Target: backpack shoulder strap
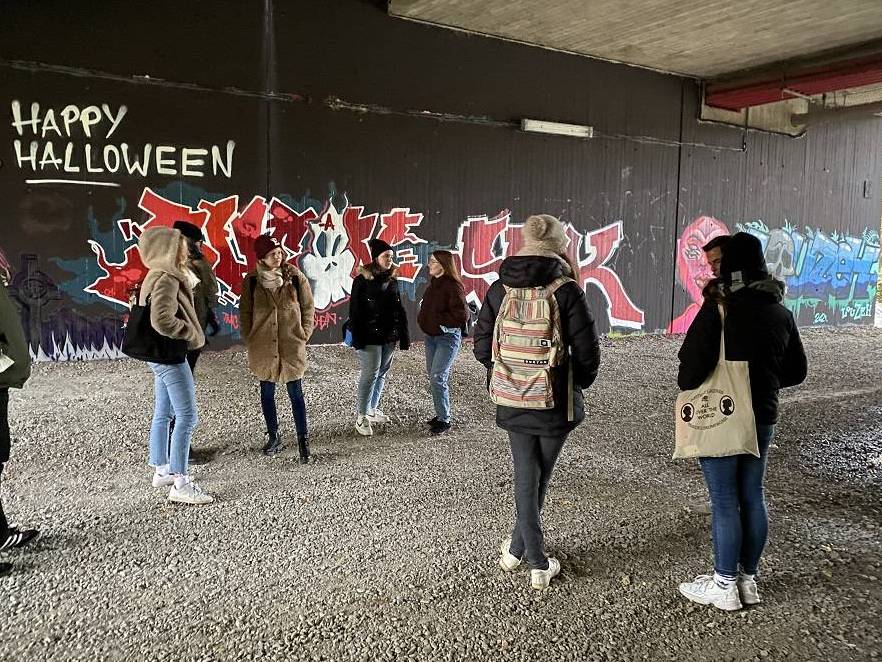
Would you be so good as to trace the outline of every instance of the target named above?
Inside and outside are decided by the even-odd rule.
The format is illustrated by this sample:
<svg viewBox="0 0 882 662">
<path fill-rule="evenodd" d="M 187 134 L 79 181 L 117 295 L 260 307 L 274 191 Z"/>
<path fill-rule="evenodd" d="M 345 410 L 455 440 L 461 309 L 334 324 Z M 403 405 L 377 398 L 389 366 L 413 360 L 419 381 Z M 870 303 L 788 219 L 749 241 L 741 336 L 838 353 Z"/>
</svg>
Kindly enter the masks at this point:
<svg viewBox="0 0 882 662">
<path fill-rule="evenodd" d="M 549 294 L 553 294 L 561 287 L 566 284 L 570 282 L 577 282 L 572 278 L 564 276 L 560 276 L 550 283 L 547 287 Z"/>
</svg>

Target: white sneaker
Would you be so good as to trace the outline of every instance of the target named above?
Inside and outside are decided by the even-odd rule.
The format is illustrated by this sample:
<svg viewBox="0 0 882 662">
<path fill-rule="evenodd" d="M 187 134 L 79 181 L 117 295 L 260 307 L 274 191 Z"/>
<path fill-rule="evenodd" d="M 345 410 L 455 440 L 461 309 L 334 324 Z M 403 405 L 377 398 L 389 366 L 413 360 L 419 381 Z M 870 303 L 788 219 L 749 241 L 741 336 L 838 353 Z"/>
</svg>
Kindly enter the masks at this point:
<svg viewBox="0 0 882 662">
<path fill-rule="evenodd" d="M 535 569 L 531 569 L 531 584 L 532 588 L 539 590 L 545 589 L 549 586 L 551 579 L 558 575 L 562 569 L 557 559 L 549 557 L 548 562 L 549 566 L 547 570 Z"/>
<path fill-rule="evenodd" d="M 197 505 L 212 503 L 215 499 L 206 493 L 199 487 L 197 483 L 191 481 L 179 488 L 172 486 L 168 497 L 168 501 L 172 502 Z"/>
<path fill-rule="evenodd" d="M 743 605 L 755 605 L 761 602 L 756 582 L 754 576 L 739 574 L 737 581 L 737 587 L 740 598 Z"/>
<path fill-rule="evenodd" d="M 521 559 L 515 556 L 510 553 L 511 538 L 508 538 L 501 543 L 500 550 L 502 554 L 499 563 L 503 570 L 510 572 L 516 570 L 521 563 Z"/>
<path fill-rule="evenodd" d="M 385 424 L 389 423 L 391 419 L 386 415 L 379 409 L 376 409 L 373 413 L 367 415 L 367 419 L 373 424 Z"/>
<path fill-rule="evenodd" d="M 740 610 L 742 606 L 736 581 L 727 589 L 719 586 L 711 575 L 701 575 L 696 577 L 694 581 L 679 584 L 679 590 L 682 595 L 693 602 L 704 605 L 712 605 L 720 609 L 729 611 Z"/>
<path fill-rule="evenodd" d="M 368 416 L 359 415 L 356 420 L 355 427 L 358 433 L 363 436 L 373 436 L 373 431 L 371 426 L 371 422 Z"/>
<path fill-rule="evenodd" d="M 172 474 L 168 474 L 162 475 L 158 473 L 154 472 L 152 480 L 152 486 L 155 488 L 159 488 L 168 487 L 174 484 L 174 477 Z"/>
</svg>

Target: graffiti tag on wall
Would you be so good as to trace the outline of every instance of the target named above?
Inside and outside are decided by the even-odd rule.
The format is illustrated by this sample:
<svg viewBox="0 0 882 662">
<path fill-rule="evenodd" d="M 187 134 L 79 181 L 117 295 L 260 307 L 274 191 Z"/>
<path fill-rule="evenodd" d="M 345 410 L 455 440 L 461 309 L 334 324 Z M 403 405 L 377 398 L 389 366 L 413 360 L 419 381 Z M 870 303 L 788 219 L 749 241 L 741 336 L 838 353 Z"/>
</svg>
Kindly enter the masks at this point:
<svg viewBox="0 0 882 662">
<path fill-rule="evenodd" d="M 880 249 L 879 233 L 866 227 L 859 237 L 806 227 L 802 230 L 785 222 L 782 228 L 769 228 L 761 219 L 736 225 L 737 231 L 745 231 L 757 237 L 762 244 L 765 258 L 770 274 L 784 281 L 787 287 L 784 303 L 801 324 L 825 324 L 841 322 L 856 322 L 872 317 L 875 297 L 877 292 Z M 708 216 L 699 216 L 687 226 L 678 241 L 677 272 L 679 282 L 691 300 L 684 311 L 668 327 L 668 332 L 685 333 L 702 304 L 702 288 L 713 277 L 701 247 L 715 236 L 730 233 L 724 221 Z"/>
<path fill-rule="evenodd" d="M 258 195 L 242 206 L 237 195 L 210 202 L 201 199 L 195 208 L 168 200 L 148 187 L 144 189 L 138 204 L 148 217 L 140 224 L 127 217 L 116 220 L 118 231 L 128 244 L 119 262 L 108 259 L 105 247 L 97 240 L 89 240 L 102 274 L 84 290 L 116 304 L 127 305 L 129 292 L 142 280 L 147 271 L 137 250 L 137 238 L 146 228 L 156 225 L 171 226 L 176 220 L 185 220 L 201 228 L 206 239 L 203 249 L 206 259 L 214 268 L 220 284 L 220 303 L 237 307 L 244 275 L 255 266 L 253 247 L 256 237 L 268 232 L 280 240 L 289 260 L 298 265 L 313 285 L 317 328 L 322 329 L 338 322 L 338 316 L 327 311 L 347 301 L 358 266 L 371 261 L 367 241 L 375 236 L 392 245 L 404 283 L 416 284 L 424 268 L 429 243 L 417 235 L 424 215 L 401 206 L 384 213 L 366 213 L 364 207 L 351 205 L 344 195 L 340 205 L 330 198 L 319 211 L 313 205 L 299 212 L 275 196 L 270 201 Z M 640 329 L 644 323 L 644 313 L 632 301 L 615 271 L 608 264 L 622 241 L 622 223 L 617 222 L 583 234 L 568 225 L 569 255 L 580 269 L 577 278 L 584 287 L 596 286 L 607 302 L 607 313 L 612 326 Z M 468 296 L 480 303 L 495 278 L 503 258 L 520 249 L 520 227 L 511 223 L 510 213 L 506 210 L 491 218 L 480 216 L 468 218 L 459 229 L 453 251 L 458 255 Z"/>
</svg>

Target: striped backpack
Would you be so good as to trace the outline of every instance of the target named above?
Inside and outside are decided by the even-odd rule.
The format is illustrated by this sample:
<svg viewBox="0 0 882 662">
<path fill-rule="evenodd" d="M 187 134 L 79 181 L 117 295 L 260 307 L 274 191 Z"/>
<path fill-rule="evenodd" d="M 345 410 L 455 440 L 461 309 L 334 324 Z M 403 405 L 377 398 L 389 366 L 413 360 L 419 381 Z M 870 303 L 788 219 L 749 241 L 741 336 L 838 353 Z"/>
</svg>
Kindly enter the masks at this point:
<svg viewBox="0 0 882 662">
<path fill-rule="evenodd" d="M 566 356 L 566 348 L 563 343 L 559 308 L 554 293 L 572 278 L 559 277 L 546 286 L 517 288 L 505 286 L 506 293 L 496 320 L 492 344 L 493 367 L 489 389 L 491 398 L 497 405 L 527 409 L 550 409 L 555 407 L 551 370 L 561 364 Z"/>
</svg>

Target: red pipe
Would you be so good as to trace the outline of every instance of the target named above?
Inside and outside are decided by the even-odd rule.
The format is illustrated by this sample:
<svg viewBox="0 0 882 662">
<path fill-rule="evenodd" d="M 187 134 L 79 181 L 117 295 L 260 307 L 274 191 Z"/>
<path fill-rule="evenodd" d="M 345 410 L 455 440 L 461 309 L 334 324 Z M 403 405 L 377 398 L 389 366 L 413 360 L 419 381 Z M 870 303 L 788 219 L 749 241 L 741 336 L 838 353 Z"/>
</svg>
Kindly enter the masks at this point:
<svg viewBox="0 0 882 662">
<path fill-rule="evenodd" d="M 776 79 L 765 78 L 747 83 L 723 83 L 711 84 L 706 88 L 705 105 L 736 111 L 746 108 L 793 98 L 785 90 L 791 90 L 807 95 L 812 95 L 875 84 L 882 83 L 882 55 L 876 55 L 870 58 L 839 63 L 793 74 L 784 74 Z"/>
</svg>

